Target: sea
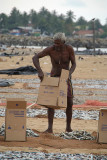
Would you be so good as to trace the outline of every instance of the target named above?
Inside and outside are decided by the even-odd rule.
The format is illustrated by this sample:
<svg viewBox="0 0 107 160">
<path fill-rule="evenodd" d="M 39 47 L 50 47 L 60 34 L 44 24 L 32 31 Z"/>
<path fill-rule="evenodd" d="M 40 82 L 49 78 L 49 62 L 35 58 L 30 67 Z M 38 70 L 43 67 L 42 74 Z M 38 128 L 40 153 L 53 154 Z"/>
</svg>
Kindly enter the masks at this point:
<svg viewBox="0 0 107 160">
<path fill-rule="evenodd" d="M 75 47 L 73 47 L 74 51 L 78 54 L 90 54 L 94 52 L 94 50 L 92 49 L 88 50 L 84 47 L 79 47 L 77 52 L 77 48 Z M 44 49 L 49 46 L 25 46 L 15 45 L 17 46 L 12 45 L 11 47 L 13 47 L 22 48 L 22 47 L 34 49 Z M 107 48 L 95 48 L 95 52 L 100 54 L 104 54 L 107 55 Z M 2 45 L 1 49 L 2 48 L 3 49 L 7 49 L 7 46 L 6 45 Z"/>
<path fill-rule="evenodd" d="M 44 49 L 49 46 L 25 46 L 27 48 L 31 48 L 40 49 Z M 95 48 L 96 51 L 100 51 L 99 50 L 103 52 L 107 52 L 107 48 Z M 79 48 L 78 49 L 78 51 L 85 51 L 87 49 L 85 47 L 81 47 Z M 78 48 L 74 47 L 73 48 L 75 52 L 77 49 Z M 15 46 L 20 48 L 24 46 L 21 46 L 17 45 L 18 46 Z M 92 49 L 89 50 L 92 51 Z"/>
</svg>

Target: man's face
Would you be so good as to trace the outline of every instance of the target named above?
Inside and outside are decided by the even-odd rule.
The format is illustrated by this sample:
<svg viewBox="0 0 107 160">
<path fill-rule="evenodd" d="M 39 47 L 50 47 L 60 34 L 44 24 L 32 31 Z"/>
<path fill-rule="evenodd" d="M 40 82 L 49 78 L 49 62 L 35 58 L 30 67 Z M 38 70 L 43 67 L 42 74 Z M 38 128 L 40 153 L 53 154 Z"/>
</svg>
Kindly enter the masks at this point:
<svg viewBox="0 0 107 160">
<path fill-rule="evenodd" d="M 61 50 L 64 43 L 60 40 L 55 40 L 54 43 L 55 48 L 58 52 L 59 51 Z"/>
</svg>

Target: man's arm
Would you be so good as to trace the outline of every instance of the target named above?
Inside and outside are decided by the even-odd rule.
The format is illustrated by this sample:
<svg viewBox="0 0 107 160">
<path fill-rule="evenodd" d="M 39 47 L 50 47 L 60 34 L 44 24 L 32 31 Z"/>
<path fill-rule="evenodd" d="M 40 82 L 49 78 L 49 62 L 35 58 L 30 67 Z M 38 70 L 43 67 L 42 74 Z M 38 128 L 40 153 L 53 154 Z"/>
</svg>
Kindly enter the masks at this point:
<svg viewBox="0 0 107 160">
<path fill-rule="evenodd" d="M 32 61 L 33 59 L 33 63 L 38 72 L 38 76 L 40 79 L 42 81 L 44 77 L 44 74 L 40 66 L 39 58 L 41 58 L 48 55 L 48 49 L 44 49 L 43 51 L 38 53 L 37 55 L 36 53 L 34 57 L 33 55 Z"/>
<path fill-rule="evenodd" d="M 69 48 L 70 58 L 71 64 L 72 64 L 70 69 L 69 72 L 69 78 L 71 78 L 71 76 L 74 71 L 76 67 L 76 64 L 75 55 L 74 51 L 72 47 Z"/>
</svg>

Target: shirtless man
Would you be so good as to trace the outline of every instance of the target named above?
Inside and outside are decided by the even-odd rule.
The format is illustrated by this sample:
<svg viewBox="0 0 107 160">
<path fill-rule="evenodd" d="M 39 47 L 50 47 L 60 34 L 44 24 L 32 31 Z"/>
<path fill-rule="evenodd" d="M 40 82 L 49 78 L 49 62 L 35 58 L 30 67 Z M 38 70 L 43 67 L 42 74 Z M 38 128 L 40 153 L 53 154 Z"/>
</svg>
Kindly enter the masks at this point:
<svg viewBox="0 0 107 160">
<path fill-rule="evenodd" d="M 51 61 L 52 65 L 51 74 L 50 72 L 51 77 L 60 77 L 61 73 L 61 70 L 64 69 L 69 70 L 68 85 L 67 101 L 66 116 L 67 116 L 66 121 L 66 132 L 72 132 L 71 126 L 72 112 L 73 98 L 71 82 L 71 76 L 74 71 L 76 67 L 75 55 L 72 46 L 70 46 L 66 44 L 65 43 L 66 38 L 64 33 L 58 32 L 60 33 L 56 33 L 53 38 L 54 42 L 54 44 L 52 46 L 48 47 L 41 52 L 40 52 L 33 57 L 33 63 L 36 68 L 38 72 L 38 76 L 40 79 L 42 81 L 44 77 L 44 74 L 40 66 L 39 59 L 45 56 L 50 56 Z M 54 109 L 52 108 L 48 108 L 48 129 L 44 132 L 52 133 L 53 131 L 53 127 Z M 70 65 L 70 61 L 71 63 L 71 68 Z"/>
</svg>

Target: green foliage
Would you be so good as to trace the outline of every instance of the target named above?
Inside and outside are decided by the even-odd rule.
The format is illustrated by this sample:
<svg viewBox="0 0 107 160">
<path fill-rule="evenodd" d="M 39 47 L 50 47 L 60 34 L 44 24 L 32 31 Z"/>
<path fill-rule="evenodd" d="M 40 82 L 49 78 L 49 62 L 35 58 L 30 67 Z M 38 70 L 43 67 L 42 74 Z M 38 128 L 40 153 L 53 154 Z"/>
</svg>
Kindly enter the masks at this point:
<svg viewBox="0 0 107 160">
<path fill-rule="evenodd" d="M 18 10 L 14 7 L 11 12 L 9 17 L 8 18 L 8 29 L 13 29 L 17 27 L 21 22 L 21 13 L 18 11 L 20 10 Z"/>
<path fill-rule="evenodd" d="M 76 25 L 81 25 L 79 26 L 87 25 L 87 22 L 83 16 L 81 16 L 81 17 L 77 19 Z"/>
<path fill-rule="evenodd" d="M 103 27 L 104 33 L 99 37 L 102 38 L 107 38 L 107 22 Z"/>
<path fill-rule="evenodd" d="M 0 15 L 0 29 L 7 29 L 8 27 L 7 28 L 8 22 L 8 16 L 3 13 L 1 14 Z"/>
<path fill-rule="evenodd" d="M 83 17 L 78 18 L 76 22 L 74 22 L 76 16 L 74 14 L 71 10 L 66 13 L 66 15 L 60 14 L 59 16 L 55 10 L 53 12 L 49 12 L 45 7 L 42 7 L 38 13 L 34 10 L 32 9 L 29 14 L 25 12 L 21 13 L 20 12 L 17 8 L 14 7 L 11 12 L 9 16 L 3 13 L 0 14 L 0 30 L 5 29 L 9 29 L 9 30 L 17 28 L 19 26 L 28 26 L 28 25 L 30 21 L 34 29 L 38 28 L 42 30 L 40 31 L 43 33 L 47 33 L 48 35 L 53 34 L 56 32 L 65 32 L 67 36 L 72 35 L 72 34 L 74 30 L 78 30 L 93 29 L 93 26 L 92 21 L 89 21 L 89 22 Z M 105 31 L 104 32 L 102 35 L 104 37 L 106 37 L 107 35 L 107 30 L 106 28 L 107 24 L 103 26 L 100 22 L 99 18 L 98 20 L 97 18 L 95 21 L 95 28 L 97 31 L 100 27 L 101 28 Z"/>
</svg>

